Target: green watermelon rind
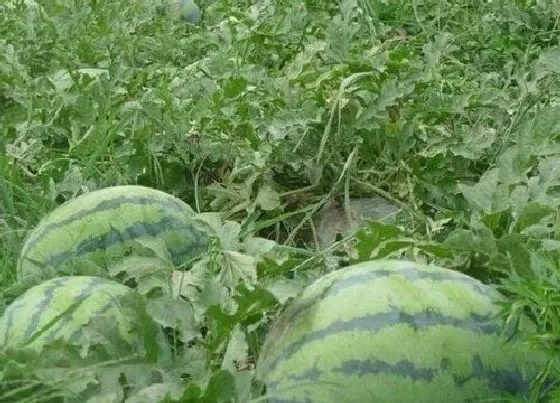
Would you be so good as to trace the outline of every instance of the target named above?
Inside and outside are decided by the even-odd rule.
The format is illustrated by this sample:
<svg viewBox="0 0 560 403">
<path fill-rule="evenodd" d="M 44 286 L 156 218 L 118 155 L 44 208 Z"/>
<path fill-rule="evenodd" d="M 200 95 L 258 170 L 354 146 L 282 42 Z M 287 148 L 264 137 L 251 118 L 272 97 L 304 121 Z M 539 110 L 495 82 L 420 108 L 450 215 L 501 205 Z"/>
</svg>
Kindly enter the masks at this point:
<svg viewBox="0 0 560 403">
<path fill-rule="evenodd" d="M 379 260 L 366 262 L 332 272 L 318 279 L 304 290 L 277 319 L 266 338 L 257 363 L 256 377 L 266 383 L 268 402 L 326 402 L 371 401 L 387 402 L 476 401 L 480 398 L 526 393 L 530 382 L 543 363 L 545 356 L 532 351 L 530 360 L 524 348 L 504 343 L 498 318 L 500 295 L 495 289 L 461 273 L 435 266 L 402 261 Z M 403 290 L 397 295 L 395 289 Z"/>
<path fill-rule="evenodd" d="M 23 246 L 17 266 L 18 281 L 28 276 L 40 276 L 44 279 L 57 275 L 74 274 L 72 268 L 93 263 L 101 267 L 108 267 L 113 257 L 122 257 L 137 240 L 147 239 L 161 242 L 167 249 L 175 266 L 184 265 L 204 253 L 208 247 L 210 236 L 209 228 L 196 218 L 196 214 L 189 205 L 167 193 L 146 187 L 134 185 L 109 187 L 83 194 L 63 204 L 46 215 L 28 236 Z"/>
<path fill-rule="evenodd" d="M 83 333 L 83 326 L 87 325 L 92 318 L 101 315 L 106 315 L 114 319 L 123 341 L 132 344 L 138 341 L 138 336 L 131 332 L 134 322 L 138 319 L 124 313 L 120 304 L 121 298 L 134 293 L 133 289 L 114 281 L 100 277 L 84 276 L 69 276 L 52 278 L 32 287 L 13 301 L 8 307 L 0 319 L 0 349 L 30 347 L 38 350 L 47 343 L 59 339 L 79 343 Z"/>
</svg>

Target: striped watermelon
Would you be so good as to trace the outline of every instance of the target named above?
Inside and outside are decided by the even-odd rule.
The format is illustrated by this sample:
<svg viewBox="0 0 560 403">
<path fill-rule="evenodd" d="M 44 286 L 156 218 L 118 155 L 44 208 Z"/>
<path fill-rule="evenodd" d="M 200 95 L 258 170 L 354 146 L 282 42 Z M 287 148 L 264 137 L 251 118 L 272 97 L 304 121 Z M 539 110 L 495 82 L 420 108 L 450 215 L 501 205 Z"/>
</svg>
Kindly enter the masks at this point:
<svg viewBox="0 0 560 403">
<path fill-rule="evenodd" d="M 166 193 L 142 186 L 129 185 L 109 187 L 83 194 L 63 204 L 45 216 L 27 238 L 22 249 L 17 269 L 18 280 L 31 275 L 45 279 L 66 274 L 101 274 L 96 271 L 84 271 L 84 268 L 101 266 L 102 270 L 110 263 L 112 258 L 122 258 L 129 250 L 134 241 L 143 240 L 159 243 L 169 251 L 174 265 L 181 265 L 205 252 L 209 242 L 209 233 L 208 228 L 195 219 L 196 214 L 186 203 Z M 73 269 L 79 266 L 82 271 L 76 273 Z"/>
<path fill-rule="evenodd" d="M 61 338 L 68 341 L 82 344 L 83 329 L 90 319 L 101 314 L 108 315 L 117 325 L 122 340 L 132 344 L 140 339 L 133 333 L 129 333 L 133 324 L 139 319 L 131 316 L 129 312 L 123 314 L 118 297 L 128 295 L 135 292 L 131 288 L 111 280 L 99 277 L 83 276 L 57 277 L 43 282 L 29 289 L 10 304 L 0 319 L 0 350 L 10 347 L 30 347 L 38 350 L 47 342 Z"/>
<path fill-rule="evenodd" d="M 495 289 L 461 273 L 431 265 L 423 265 L 404 261 L 380 260 L 362 263 L 329 273 L 308 286 L 277 318 L 266 338 L 257 363 L 257 376 L 267 387 L 268 402 L 344 403 L 351 402 L 468 402 L 486 398 L 496 398 L 509 393 L 522 396 L 545 358 L 539 354 L 525 355 L 519 344 L 504 344 L 497 315 L 499 295 Z"/>
</svg>

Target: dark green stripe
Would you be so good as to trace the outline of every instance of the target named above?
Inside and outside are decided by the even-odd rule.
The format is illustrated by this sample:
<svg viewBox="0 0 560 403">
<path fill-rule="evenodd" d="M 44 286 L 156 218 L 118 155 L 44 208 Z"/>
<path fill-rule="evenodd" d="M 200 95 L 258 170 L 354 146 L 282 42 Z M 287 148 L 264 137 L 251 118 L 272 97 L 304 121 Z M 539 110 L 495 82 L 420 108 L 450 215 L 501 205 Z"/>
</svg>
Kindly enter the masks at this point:
<svg viewBox="0 0 560 403">
<path fill-rule="evenodd" d="M 437 312 L 427 310 L 414 314 L 407 314 L 397 307 L 392 306 L 389 312 L 367 315 L 345 321 L 339 320 L 322 329 L 304 334 L 300 339 L 284 347 L 266 371 L 274 371 L 280 362 L 288 360 L 308 344 L 319 341 L 336 334 L 361 330 L 376 332 L 385 328 L 404 323 L 409 324 L 415 331 L 422 330 L 437 325 L 445 325 L 473 332 L 475 334 L 497 334 L 501 328 L 491 317 L 476 314 L 472 314 L 466 319 L 443 315 Z"/>
<path fill-rule="evenodd" d="M 418 280 L 423 280 L 427 279 L 435 281 L 449 281 L 467 286 L 473 289 L 478 293 L 485 295 L 490 295 L 489 288 L 477 280 L 461 273 L 450 270 L 443 271 L 429 270 L 420 270 L 413 264 L 397 270 L 381 269 L 372 269 L 366 273 L 360 273 L 336 280 L 334 284 L 329 289 L 328 296 L 333 296 L 350 287 L 367 283 L 386 277 L 397 275 L 411 282 Z"/>
<path fill-rule="evenodd" d="M 185 229 L 185 237 L 182 248 L 177 248 L 170 250 L 173 262 L 177 265 L 184 263 L 184 259 L 188 257 L 189 258 L 199 257 L 200 254 L 207 252 L 210 244 L 210 235 L 205 231 L 196 229 L 193 225 Z"/>
<path fill-rule="evenodd" d="M 44 290 L 44 298 L 32 307 L 28 307 L 35 310 L 29 321 L 28 325 L 24 334 L 24 338 L 27 339 L 36 331 L 44 313 L 50 305 L 54 292 L 66 283 L 68 282 L 69 278 L 57 278 L 50 281 L 42 287 Z"/>
<path fill-rule="evenodd" d="M 444 372 L 453 371 L 448 360 L 444 358 L 440 364 L 440 368 L 435 369 L 417 368 L 414 363 L 405 360 L 401 361 L 396 364 L 389 364 L 380 360 L 352 360 L 343 362 L 341 366 L 332 370 L 346 375 L 361 376 L 369 374 L 388 374 L 405 376 L 414 380 L 419 380 L 427 382 L 431 382 L 439 374 Z M 523 377 L 520 371 L 510 370 L 495 370 L 485 367 L 479 355 L 475 354 L 471 361 L 471 374 L 467 376 L 463 377 L 452 374 L 456 386 L 461 387 L 468 382 L 474 379 L 480 379 L 485 380 L 492 389 L 514 393 L 525 393 L 528 389 L 528 383 L 523 381 Z"/>
<path fill-rule="evenodd" d="M 5 328 L 4 340 L 4 344 L 2 348 L 10 343 L 10 332 L 14 323 L 14 317 L 17 312 L 20 311 L 20 308 L 26 305 L 26 301 L 23 299 L 18 300 L 20 301 L 15 301 L 9 306 L 4 314 Z"/>
<path fill-rule="evenodd" d="M 298 375 L 292 375 L 287 378 L 293 381 L 310 381 L 319 380 L 321 376 L 323 376 L 325 371 L 321 371 L 317 368 L 316 364 L 314 367 L 309 369 Z M 273 383 L 270 384 L 275 386 L 277 382 Z"/>
<path fill-rule="evenodd" d="M 298 375 L 291 375 L 287 377 L 290 381 L 301 382 L 311 382 L 325 380 L 325 372 L 332 372 L 354 377 L 360 377 L 368 375 L 375 375 L 386 374 L 400 376 L 417 381 L 431 382 L 442 373 L 451 372 L 455 385 L 460 388 L 468 382 L 475 379 L 484 380 L 491 389 L 514 394 L 524 394 L 529 390 L 530 380 L 524 380 L 521 372 L 513 370 L 495 370 L 485 367 L 480 356 L 474 355 L 471 361 L 471 375 L 461 377 L 453 374 L 448 360 L 442 359 L 439 368 L 417 368 L 414 363 L 405 360 L 392 364 L 379 360 L 351 360 L 342 362 L 340 367 L 321 372 L 315 368 Z M 270 390 L 274 390 L 281 382 L 272 382 L 266 385 Z"/>
<path fill-rule="evenodd" d="M 79 286 L 83 287 L 78 295 L 75 296 L 74 301 L 81 301 L 91 295 L 93 290 L 99 288 L 98 292 L 102 292 L 103 287 L 109 285 L 113 285 L 112 282 L 105 281 L 101 278 L 92 277 L 88 279 L 88 282 L 83 284 L 79 284 Z M 73 315 L 64 315 L 49 331 L 45 336 L 44 339 L 47 342 L 54 340 L 59 334 L 61 330 L 69 324 L 73 319 Z M 92 311 L 91 314 L 92 316 L 98 313 Z"/>
<path fill-rule="evenodd" d="M 45 263 L 46 266 L 57 267 L 63 264 L 72 258 L 78 257 L 95 251 L 108 249 L 114 245 L 138 238 L 149 236 L 155 238 L 167 231 L 185 231 L 185 247 L 178 250 L 170 250 L 174 265 L 184 263 L 180 260 L 194 251 L 201 252 L 207 248 L 208 244 L 208 234 L 173 218 L 167 216 L 155 223 L 138 222 L 131 225 L 120 232 L 112 227 L 107 233 L 85 240 L 78 244 L 75 251 L 68 250 L 52 256 Z M 191 238 L 193 242 L 187 242 L 187 237 Z"/>
<path fill-rule="evenodd" d="M 293 323 L 295 318 L 315 304 L 323 300 L 328 297 L 333 297 L 347 289 L 359 285 L 369 284 L 389 276 L 395 275 L 400 276 L 410 281 L 429 279 L 435 281 L 450 281 L 468 286 L 480 294 L 491 298 L 497 295 L 492 288 L 486 286 L 482 283 L 475 279 L 457 272 L 450 270 L 444 272 L 440 271 L 430 271 L 418 270 L 412 262 L 410 266 L 398 270 L 376 269 L 373 268 L 364 273 L 360 267 L 360 271 L 347 277 L 335 279 L 332 284 L 324 289 L 319 295 L 308 301 L 293 306 L 293 309 L 286 310 L 284 320 L 288 323 Z M 321 277 L 317 281 L 324 281 Z M 355 269 L 346 268 L 350 271 Z"/>
<path fill-rule="evenodd" d="M 60 228 L 72 222 L 83 219 L 93 214 L 119 207 L 123 204 L 148 205 L 166 210 L 182 213 L 188 212 L 188 206 L 173 198 L 165 199 L 167 198 L 157 199 L 149 194 L 134 196 L 122 196 L 107 200 L 102 201 L 91 208 L 87 209 L 83 209 L 76 213 L 60 221 L 53 223 L 42 225 L 39 232 L 33 234 L 33 239 L 30 239 L 25 246 L 25 250 L 32 250 L 40 240 L 51 232 Z M 78 200 L 74 198 L 72 201 Z"/>
</svg>

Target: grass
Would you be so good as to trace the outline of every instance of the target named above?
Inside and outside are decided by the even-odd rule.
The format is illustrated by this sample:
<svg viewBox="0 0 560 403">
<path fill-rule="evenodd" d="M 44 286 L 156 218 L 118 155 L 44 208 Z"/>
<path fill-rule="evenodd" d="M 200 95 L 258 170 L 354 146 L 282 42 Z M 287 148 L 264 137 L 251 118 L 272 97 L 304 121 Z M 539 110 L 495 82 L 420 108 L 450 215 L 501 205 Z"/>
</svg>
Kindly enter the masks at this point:
<svg viewBox="0 0 560 403">
<path fill-rule="evenodd" d="M 509 300 L 504 309 L 504 322 L 518 325 L 522 312 L 530 317 L 535 328 L 522 333 L 529 343 L 540 343 L 553 357 L 558 351 L 560 320 L 560 237 L 558 216 L 560 173 L 560 9 L 556 1 L 364 1 L 198 1 L 203 17 L 199 25 L 186 24 L 173 6 L 146 1 L 7 1 L 0 5 L 0 268 L 0 280 L 7 304 L 13 299 L 17 258 L 26 234 L 55 206 L 85 191 L 120 184 L 143 184 L 174 194 L 201 212 L 216 212 L 225 222 L 212 221 L 221 235 L 221 246 L 191 271 L 205 290 L 193 313 L 195 324 L 182 324 L 174 339 L 187 342 L 195 325 L 203 328 L 196 347 L 175 352 L 175 365 L 154 365 L 173 397 L 204 401 L 247 400 L 251 390 L 248 372 L 231 367 L 233 361 L 250 369 L 262 339 L 267 315 L 323 269 L 373 258 L 404 257 L 430 261 L 500 285 Z M 130 385 L 150 385 L 138 374 L 146 367 L 118 363 L 103 370 L 105 380 L 95 388 L 83 383 L 84 369 L 49 378 L 39 371 L 9 392 L 12 396 L 100 396 L 113 391 L 118 398 L 141 392 Z M 323 205 L 335 199 L 347 214 L 350 199 L 384 196 L 400 209 L 396 224 L 363 223 L 362 232 L 346 232 L 327 248 L 321 246 L 316 223 Z M 16 380 L 30 366 L 52 365 L 48 358 L 13 356 L 2 358 Z M 286 255 L 255 253 L 273 240 Z M 70 347 L 52 346 L 71 363 L 76 354 Z M 155 316 L 160 322 L 180 320 L 160 310 Z M 206 263 L 217 271 L 214 279 L 203 275 Z M 119 371 L 127 371 L 128 387 L 118 383 Z M 243 288 L 243 281 L 257 288 Z"/>
</svg>

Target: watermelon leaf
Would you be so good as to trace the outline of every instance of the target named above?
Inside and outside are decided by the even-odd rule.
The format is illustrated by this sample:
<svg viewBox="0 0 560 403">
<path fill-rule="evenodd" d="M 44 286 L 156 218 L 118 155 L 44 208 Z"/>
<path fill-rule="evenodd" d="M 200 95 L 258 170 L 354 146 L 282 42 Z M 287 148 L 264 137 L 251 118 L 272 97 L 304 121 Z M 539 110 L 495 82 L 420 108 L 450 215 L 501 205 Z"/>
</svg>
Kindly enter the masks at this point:
<svg viewBox="0 0 560 403">
<path fill-rule="evenodd" d="M 156 323 L 160 324 L 161 326 L 171 328 L 179 331 L 179 337 L 182 342 L 186 343 L 193 339 L 198 333 L 198 326 L 195 320 L 194 309 L 190 303 L 181 298 L 172 299 L 169 295 L 164 295 L 158 298 L 150 299 L 147 304 L 147 311 Z"/>
<path fill-rule="evenodd" d="M 216 403 L 227 402 L 236 400 L 236 390 L 235 379 L 231 372 L 227 370 L 219 370 L 211 378 L 202 400 L 209 403 Z"/>
</svg>

